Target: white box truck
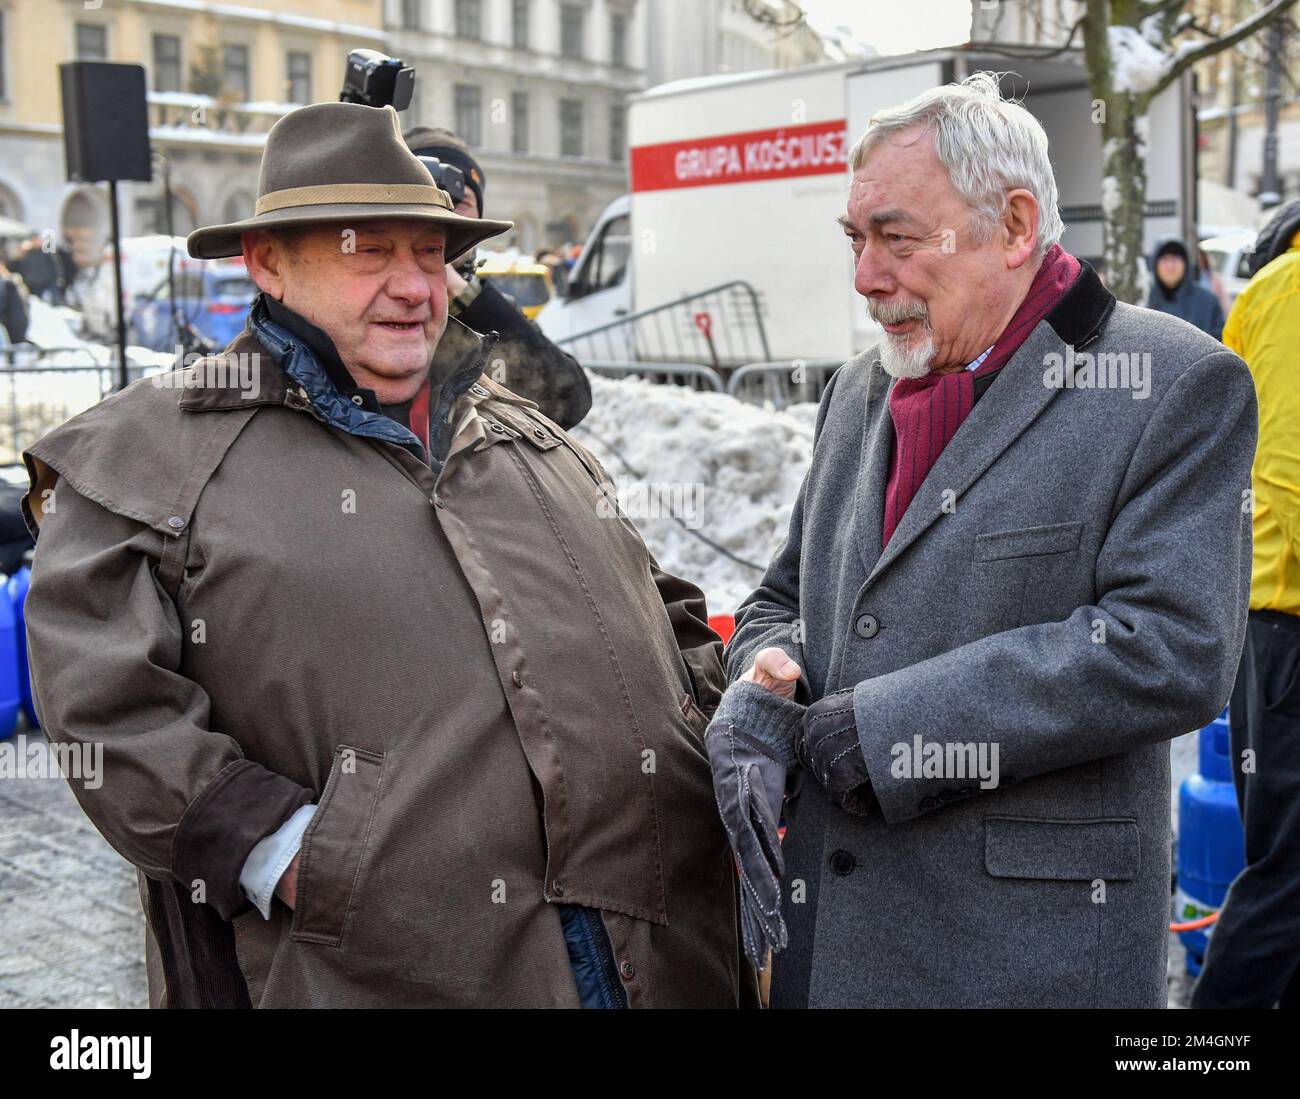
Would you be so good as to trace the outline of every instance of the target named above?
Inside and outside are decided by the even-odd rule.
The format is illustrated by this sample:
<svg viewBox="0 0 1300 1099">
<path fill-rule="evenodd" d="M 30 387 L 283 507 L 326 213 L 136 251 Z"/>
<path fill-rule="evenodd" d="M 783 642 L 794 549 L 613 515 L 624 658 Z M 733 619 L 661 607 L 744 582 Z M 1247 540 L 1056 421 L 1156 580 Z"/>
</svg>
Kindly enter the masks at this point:
<svg viewBox="0 0 1300 1099">
<path fill-rule="evenodd" d="M 877 332 L 853 286 L 852 255 L 836 220 L 846 208 L 849 151 L 875 112 L 981 69 L 1007 71 L 1003 86 L 1039 118 L 1048 135 L 1066 230 L 1062 246 L 1097 265 L 1102 253 L 1100 131 L 1080 59 L 1070 54 L 1046 61 L 1015 60 L 971 46 L 868 61 L 679 82 L 652 89 L 629 101 L 630 191 L 603 211 L 572 271 L 566 295 L 551 302 L 537 319 L 543 330 L 583 359 L 651 359 L 674 354 L 709 364 L 720 360 L 727 326 L 747 323 L 744 309 L 687 303 L 676 323 L 675 341 L 662 339 L 667 303 L 741 280 L 755 289 L 769 360 L 844 360 L 873 343 Z M 1187 80 L 1162 93 L 1152 106 L 1145 238 L 1149 249 L 1162 234 L 1193 239 L 1194 123 Z M 752 341 L 735 340 L 745 359 L 758 358 Z M 711 323 L 711 345 L 700 337 Z M 576 338 L 596 329 L 600 338 Z"/>
</svg>

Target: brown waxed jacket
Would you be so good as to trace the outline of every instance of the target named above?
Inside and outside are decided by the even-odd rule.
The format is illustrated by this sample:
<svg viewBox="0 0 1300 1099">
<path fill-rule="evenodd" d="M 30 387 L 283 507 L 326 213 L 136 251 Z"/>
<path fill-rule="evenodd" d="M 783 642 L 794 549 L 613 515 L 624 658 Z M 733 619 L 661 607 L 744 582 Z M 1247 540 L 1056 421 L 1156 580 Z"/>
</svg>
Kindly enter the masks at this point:
<svg viewBox="0 0 1300 1099">
<path fill-rule="evenodd" d="M 439 356 L 456 349 L 455 374 L 475 376 L 483 438 L 431 467 L 402 446 L 334 427 L 248 329 L 224 353 L 259 357 L 257 389 L 168 387 L 145 378 L 49 433 L 25 454 L 33 487 L 23 503 L 31 527 L 40 526 L 27 613 L 35 706 L 52 741 L 103 743 L 104 780 L 97 790 L 73 783 L 79 801 L 108 841 L 141 871 L 142 897 L 167 987 L 156 1006 L 575 1006 L 579 1003 L 556 903 L 600 909 L 630 1006 L 753 1006 L 758 989 L 737 945 L 734 866 L 717 814 L 701 735 L 726 679 L 699 589 L 660 570 L 630 522 L 603 503 L 595 460 L 531 404 L 481 376 L 485 349 L 454 321 Z M 319 806 L 302 843 L 295 909 L 276 899 L 268 922 L 245 899 L 237 878 L 250 849 L 308 801 Z"/>
</svg>

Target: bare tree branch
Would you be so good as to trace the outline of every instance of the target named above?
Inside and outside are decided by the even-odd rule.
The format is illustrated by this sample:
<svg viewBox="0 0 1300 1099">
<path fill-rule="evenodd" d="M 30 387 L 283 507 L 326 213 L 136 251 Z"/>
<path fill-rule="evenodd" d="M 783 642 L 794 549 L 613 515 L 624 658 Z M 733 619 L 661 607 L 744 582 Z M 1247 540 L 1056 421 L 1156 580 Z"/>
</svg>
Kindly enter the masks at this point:
<svg viewBox="0 0 1300 1099">
<path fill-rule="evenodd" d="M 1086 13 L 1079 16 L 1071 26 L 1062 46 L 1051 48 L 1024 47 L 1020 48 L 997 44 L 976 43 L 981 52 L 988 52 L 1013 59 L 1030 60 L 1043 60 L 1058 56 L 1071 50 L 1073 39 L 1087 19 Z"/>
<path fill-rule="evenodd" d="M 1268 5 L 1240 23 L 1226 34 L 1180 54 L 1165 75 L 1155 86 L 1144 93 L 1144 100 L 1149 101 L 1154 99 L 1193 66 L 1247 38 L 1295 5 L 1298 0 L 1273 0 Z"/>
</svg>

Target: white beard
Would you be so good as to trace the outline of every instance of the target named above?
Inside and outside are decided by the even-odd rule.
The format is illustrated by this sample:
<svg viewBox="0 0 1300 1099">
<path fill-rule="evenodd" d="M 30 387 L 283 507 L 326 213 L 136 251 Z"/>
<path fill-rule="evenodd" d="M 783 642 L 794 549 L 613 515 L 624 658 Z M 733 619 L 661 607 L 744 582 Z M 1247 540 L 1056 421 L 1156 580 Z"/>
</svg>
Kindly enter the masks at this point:
<svg viewBox="0 0 1300 1099">
<path fill-rule="evenodd" d="M 927 330 L 921 342 L 915 346 L 909 346 L 907 337 L 897 339 L 886 333 L 883 341 L 880 345 L 881 367 L 892 377 L 901 379 L 925 377 L 930 371 L 930 365 L 935 353 L 933 337 Z"/>
</svg>

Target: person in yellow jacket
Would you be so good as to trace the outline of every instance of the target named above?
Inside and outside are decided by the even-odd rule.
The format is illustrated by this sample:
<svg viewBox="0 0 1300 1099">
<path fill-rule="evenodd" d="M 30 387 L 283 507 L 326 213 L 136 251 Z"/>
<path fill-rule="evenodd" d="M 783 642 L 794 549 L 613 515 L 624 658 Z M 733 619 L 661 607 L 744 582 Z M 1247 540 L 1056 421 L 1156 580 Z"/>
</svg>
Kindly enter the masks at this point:
<svg viewBox="0 0 1300 1099">
<path fill-rule="evenodd" d="M 1243 505 L 1253 508 L 1253 573 L 1247 640 L 1231 715 L 1234 774 L 1246 838 L 1246 867 L 1233 884 L 1210 940 L 1204 969 L 1193 995 L 1193 1007 L 1300 1007 L 1300 204 L 1297 200 L 1279 211 L 1257 245 L 1258 260 L 1266 260 L 1235 302 L 1224 328 L 1223 342 L 1245 360 L 1254 378 L 1258 396 L 1259 436 L 1252 472 L 1252 495 Z"/>
</svg>

